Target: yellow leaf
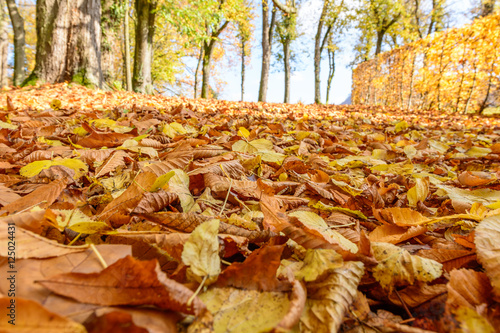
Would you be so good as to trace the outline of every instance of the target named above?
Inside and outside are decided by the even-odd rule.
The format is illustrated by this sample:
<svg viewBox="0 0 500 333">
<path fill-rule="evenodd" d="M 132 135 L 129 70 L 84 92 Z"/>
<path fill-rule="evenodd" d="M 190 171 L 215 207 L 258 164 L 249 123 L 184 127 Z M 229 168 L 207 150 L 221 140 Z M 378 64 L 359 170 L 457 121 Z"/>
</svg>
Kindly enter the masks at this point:
<svg viewBox="0 0 500 333">
<path fill-rule="evenodd" d="M 197 227 L 193 231 L 184 246 L 182 254 L 182 260 L 185 265 L 189 266 L 194 274 L 199 278 L 208 277 L 214 277 L 219 275 L 221 271 L 220 265 L 218 231 L 220 223 L 218 219 L 213 219 L 203 223 Z"/>
<path fill-rule="evenodd" d="M 465 306 L 461 306 L 456 310 L 454 312 L 455 318 L 460 324 L 460 332 L 467 333 L 479 332 L 484 333 L 492 333 L 496 332 L 494 328 L 487 319 L 479 314 L 473 309 Z"/>
<path fill-rule="evenodd" d="M 152 186 L 149 190 L 151 192 L 155 192 L 161 188 L 163 188 L 175 174 L 176 174 L 174 170 L 172 170 L 162 175 L 157 178 Z"/>
<path fill-rule="evenodd" d="M 238 131 L 238 135 L 244 137 L 244 138 L 248 138 L 250 134 L 250 133 L 246 128 L 242 127 L 240 127 Z"/>
<path fill-rule="evenodd" d="M 168 181 L 168 186 L 169 192 L 177 193 L 182 208 L 184 212 L 189 212 L 194 205 L 194 199 L 189 189 L 189 177 L 183 170 L 175 169 L 168 172 L 174 172 L 174 176 L 173 174 Z"/>
<path fill-rule="evenodd" d="M 380 284 L 383 288 L 388 289 L 390 294 L 396 286 L 413 285 L 417 280 L 423 282 L 429 282 L 441 276 L 442 272 L 442 264 L 430 259 L 423 258 L 418 256 L 412 256 L 408 251 L 390 243 L 371 242 L 375 259 L 380 263 L 373 269 L 373 276 Z"/>
<path fill-rule="evenodd" d="M 28 164 L 20 169 L 20 174 L 25 177 L 29 178 L 38 175 L 42 170 L 47 169 L 51 166 L 52 166 L 52 161 L 48 160 L 41 160 L 39 161 L 35 161 L 31 163 Z"/>
<path fill-rule="evenodd" d="M 234 288 L 211 288 L 198 296 L 206 305 L 208 309 L 214 316 L 214 333 L 237 332 L 244 333 L 267 332 L 271 331 L 281 320 L 287 313 L 290 306 L 290 302 L 287 294 L 279 292 L 262 292 L 255 290 L 242 290 Z"/>
<path fill-rule="evenodd" d="M 14 130 L 18 128 L 18 126 L 10 123 L 5 122 L 0 120 L 0 128 L 5 129 L 9 129 Z"/>
<path fill-rule="evenodd" d="M 187 133 L 186 129 L 180 124 L 176 122 L 172 122 L 174 123 L 170 123 L 171 128 L 173 128 L 178 134 L 183 135 Z"/>
<path fill-rule="evenodd" d="M 466 155 L 474 157 L 483 157 L 487 155 L 493 151 L 489 148 L 481 147 L 473 147 L 471 148 L 465 152 Z"/>
<path fill-rule="evenodd" d="M 358 249 L 357 245 L 347 239 L 335 230 L 330 229 L 322 217 L 313 212 L 307 211 L 296 211 L 289 214 L 289 215 L 297 218 L 303 223 L 309 227 L 314 228 L 326 237 L 332 239 L 335 243 L 339 244 L 342 248 L 347 250 L 353 253 L 357 253 Z"/>
<path fill-rule="evenodd" d="M 350 261 L 344 263 L 344 265 L 332 271 L 326 278 L 306 284 L 308 296 L 303 314 L 300 318 L 299 327 L 300 332 L 328 333 L 338 331 L 350 306 L 356 297 L 359 283 L 364 273 L 364 267 L 362 263 L 358 261 Z"/>
<path fill-rule="evenodd" d="M 323 277 L 326 274 L 337 268 L 341 267 L 343 264 L 343 260 L 342 256 L 335 251 L 330 249 L 307 249 L 304 260 L 303 261 L 303 265 L 300 269 L 295 275 L 298 280 L 303 280 L 307 282 L 311 282 Z"/>
<path fill-rule="evenodd" d="M 395 132 L 397 133 L 401 131 L 406 130 L 409 126 L 407 122 L 403 120 L 403 121 L 398 122 L 395 126 Z"/>
<path fill-rule="evenodd" d="M 407 193 L 408 202 L 410 207 L 416 207 L 419 201 L 423 203 L 426 199 L 429 194 L 429 178 L 417 178 L 416 183 L 414 187 L 410 188 Z"/>
</svg>

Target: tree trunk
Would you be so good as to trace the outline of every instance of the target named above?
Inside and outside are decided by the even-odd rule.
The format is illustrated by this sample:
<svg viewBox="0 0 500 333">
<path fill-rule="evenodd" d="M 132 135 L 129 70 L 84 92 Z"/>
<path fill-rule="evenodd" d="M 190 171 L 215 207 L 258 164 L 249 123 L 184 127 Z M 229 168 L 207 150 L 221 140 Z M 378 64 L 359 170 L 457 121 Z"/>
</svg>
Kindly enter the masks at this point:
<svg viewBox="0 0 500 333">
<path fill-rule="evenodd" d="M 241 42 L 241 101 L 244 101 L 244 92 L 245 74 L 245 49 L 246 43 L 244 39 L 242 39 Z"/>
<path fill-rule="evenodd" d="M 124 0 L 125 11 L 124 15 L 124 50 L 125 48 L 124 57 L 125 73 L 126 91 L 132 91 L 132 83 L 131 66 L 130 43 L 129 20 L 129 0 Z"/>
<path fill-rule="evenodd" d="M 8 71 L 7 61 L 8 49 L 9 43 L 7 30 L 8 26 L 8 21 L 7 23 L 8 18 L 5 12 L 4 8 L 3 3 L 0 3 L 0 88 L 8 85 Z"/>
<path fill-rule="evenodd" d="M 113 7 L 119 0 L 101 0 L 101 41 L 101 53 L 102 51 L 101 63 L 104 83 L 111 87 L 116 79 L 117 68 L 115 68 L 115 62 L 117 39 L 118 29 L 120 25 L 120 18 L 115 14 Z"/>
<path fill-rule="evenodd" d="M 315 95 L 314 100 L 316 104 L 321 104 L 320 79 L 320 66 L 322 49 L 321 46 L 322 33 L 324 21 L 329 2 L 330 1 L 326 0 L 323 6 L 322 12 L 319 19 L 317 30 L 315 37 L 314 60 L 314 67 L 315 89 Z"/>
<path fill-rule="evenodd" d="M 21 85 L 25 77 L 24 67 L 25 63 L 25 36 L 24 21 L 18 10 L 15 0 L 6 0 L 10 18 L 13 27 L 14 35 L 14 73 L 13 84 L 17 86 Z"/>
<path fill-rule="evenodd" d="M 384 35 L 385 35 L 385 30 L 381 29 L 383 30 L 377 31 L 377 36 L 376 47 L 375 56 L 381 53 L 381 49 Z"/>
<path fill-rule="evenodd" d="M 481 8 L 480 17 L 483 17 L 493 14 L 496 0 L 482 0 L 481 3 Z"/>
<path fill-rule="evenodd" d="M 327 104 L 329 103 L 329 99 L 331 86 L 332 80 L 334 76 L 335 70 L 335 52 L 334 50 L 328 49 L 329 67 L 329 71 L 327 81 L 326 103 Z"/>
<path fill-rule="evenodd" d="M 38 0 L 36 6 L 36 20 L 37 40 L 35 66 L 33 71 L 23 84 L 33 84 L 37 81 L 52 83 L 68 81 L 73 81 L 88 86 L 101 88 L 102 84 L 100 41 L 101 34 L 100 29 L 100 0 Z"/>
<path fill-rule="evenodd" d="M 216 41 L 212 40 L 208 43 L 204 42 L 203 51 L 203 57 L 202 72 L 203 74 L 202 83 L 201 98 L 210 98 L 209 94 L 210 68 L 211 58 L 213 53 L 215 42 Z"/>
<path fill-rule="evenodd" d="M 290 58 L 290 45 L 291 41 L 287 40 L 283 45 L 284 56 L 283 58 L 284 62 L 285 80 L 284 102 L 285 103 L 290 103 L 290 77 L 291 73 Z"/>
<path fill-rule="evenodd" d="M 136 11 L 137 17 L 135 50 L 133 75 L 132 82 L 134 91 L 142 93 L 152 94 L 153 92 L 151 71 L 152 67 L 153 51 L 153 40 L 155 27 L 154 23 L 156 14 L 155 11 L 157 3 L 156 0 L 136 0 Z"/>
<path fill-rule="evenodd" d="M 198 75 L 200 64 L 202 63 L 203 57 L 203 53 L 204 48 L 203 47 L 203 42 L 200 48 L 200 51 L 198 59 L 197 64 L 194 75 L 194 97 L 196 100 L 197 96 L 198 80 Z"/>
<path fill-rule="evenodd" d="M 261 76 L 259 90 L 258 101 L 266 102 L 267 98 L 267 94 L 269 77 L 269 73 L 271 57 L 272 45 L 272 33 L 273 31 L 276 13 L 273 9 L 271 17 L 271 23 L 269 23 L 269 13 L 270 9 L 269 5 L 269 1 L 263 0 L 262 3 L 262 59 Z"/>
</svg>

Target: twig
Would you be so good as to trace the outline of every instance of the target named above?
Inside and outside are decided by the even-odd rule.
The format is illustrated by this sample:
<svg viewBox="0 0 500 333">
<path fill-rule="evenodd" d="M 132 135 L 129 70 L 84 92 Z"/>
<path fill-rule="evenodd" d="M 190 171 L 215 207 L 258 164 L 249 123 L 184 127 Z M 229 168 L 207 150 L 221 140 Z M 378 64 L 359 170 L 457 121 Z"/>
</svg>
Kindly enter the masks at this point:
<svg viewBox="0 0 500 333">
<path fill-rule="evenodd" d="M 104 259 L 93 243 L 91 243 L 90 246 L 91 249 L 93 250 L 102 266 L 105 268 L 109 267 L 108 266 Z"/>
<path fill-rule="evenodd" d="M 402 304 L 406 312 L 410 318 L 414 318 L 410 311 L 409 310 L 407 306 L 401 297 L 396 289 L 394 289 L 395 292 L 398 298 Z"/>
</svg>

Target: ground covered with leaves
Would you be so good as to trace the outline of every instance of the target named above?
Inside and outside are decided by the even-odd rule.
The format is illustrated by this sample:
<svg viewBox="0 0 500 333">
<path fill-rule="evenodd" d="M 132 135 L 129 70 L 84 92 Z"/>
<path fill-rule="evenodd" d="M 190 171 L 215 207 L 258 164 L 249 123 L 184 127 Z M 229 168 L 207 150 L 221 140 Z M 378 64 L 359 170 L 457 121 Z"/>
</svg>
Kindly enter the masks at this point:
<svg viewBox="0 0 500 333">
<path fill-rule="evenodd" d="M 494 332 L 500 323 L 500 119 L 418 111 L 411 112 L 379 107 L 291 105 L 169 98 L 121 92 L 92 91 L 79 86 L 64 84 L 2 91 L 3 109 L 0 114 L 0 270 L 10 278 L 0 280 L 0 332 L 13 330 L 63 332 L 286 332 L 388 332 L 469 331 Z M 15 327 L 9 323 L 14 298 Z"/>
</svg>

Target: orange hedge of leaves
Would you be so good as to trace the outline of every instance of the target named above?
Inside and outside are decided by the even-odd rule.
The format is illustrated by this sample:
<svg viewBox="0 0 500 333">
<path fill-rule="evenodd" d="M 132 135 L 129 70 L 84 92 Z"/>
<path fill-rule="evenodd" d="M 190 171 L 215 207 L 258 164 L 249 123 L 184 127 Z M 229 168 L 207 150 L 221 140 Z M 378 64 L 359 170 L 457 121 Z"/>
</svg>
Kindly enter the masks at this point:
<svg viewBox="0 0 500 333">
<path fill-rule="evenodd" d="M 353 81 L 352 100 L 354 104 L 384 105 L 410 109 L 435 109 L 452 112 L 480 112 L 490 106 L 498 106 L 500 101 L 500 15 L 491 15 L 460 28 L 449 29 L 421 40 L 381 54 L 376 58 L 360 64 L 353 72 Z"/>
</svg>

